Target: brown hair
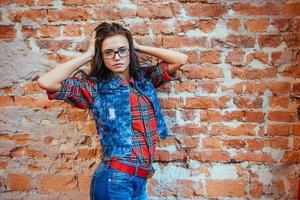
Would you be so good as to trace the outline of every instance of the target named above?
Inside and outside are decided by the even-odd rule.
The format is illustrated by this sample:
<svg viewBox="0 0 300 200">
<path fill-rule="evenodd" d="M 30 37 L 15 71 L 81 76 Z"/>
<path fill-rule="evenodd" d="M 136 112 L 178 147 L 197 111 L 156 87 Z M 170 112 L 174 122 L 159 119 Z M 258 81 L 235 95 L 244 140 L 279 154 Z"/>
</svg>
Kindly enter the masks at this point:
<svg viewBox="0 0 300 200">
<path fill-rule="evenodd" d="M 133 77 L 137 77 L 135 72 L 138 67 L 139 69 L 140 65 L 139 60 L 137 55 L 134 49 L 132 35 L 129 30 L 128 30 L 122 26 L 116 23 L 112 23 L 112 24 L 104 22 L 104 23 L 99 24 L 95 29 L 96 34 L 95 49 L 95 54 L 91 61 L 91 71 L 90 76 L 92 77 L 96 77 L 98 81 L 99 80 L 106 80 L 111 78 L 112 74 L 112 73 L 105 65 L 103 60 L 101 48 L 102 46 L 102 42 L 108 37 L 110 37 L 116 35 L 122 35 L 126 37 L 128 41 L 129 45 L 130 53 L 129 74 Z"/>
</svg>

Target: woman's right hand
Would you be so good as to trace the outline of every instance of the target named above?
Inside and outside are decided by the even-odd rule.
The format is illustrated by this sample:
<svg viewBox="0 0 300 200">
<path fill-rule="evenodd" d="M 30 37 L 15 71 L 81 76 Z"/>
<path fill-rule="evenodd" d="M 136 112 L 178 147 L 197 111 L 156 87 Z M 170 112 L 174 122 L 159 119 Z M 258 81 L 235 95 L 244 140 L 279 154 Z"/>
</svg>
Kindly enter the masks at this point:
<svg viewBox="0 0 300 200">
<path fill-rule="evenodd" d="M 93 31 L 91 36 L 91 40 L 90 38 L 88 49 L 86 53 L 91 57 L 93 57 L 95 53 L 95 44 L 96 38 L 95 40 L 96 33 L 97 32 Z"/>
</svg>

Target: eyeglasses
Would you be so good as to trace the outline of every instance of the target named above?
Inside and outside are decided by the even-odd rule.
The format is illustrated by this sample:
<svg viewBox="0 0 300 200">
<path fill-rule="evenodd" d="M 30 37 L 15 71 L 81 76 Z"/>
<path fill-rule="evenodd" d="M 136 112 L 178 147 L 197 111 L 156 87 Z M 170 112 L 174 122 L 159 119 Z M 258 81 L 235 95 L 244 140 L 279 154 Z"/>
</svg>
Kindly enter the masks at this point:
<svg viewBox="0 0 300 200">
<path fill-rule="evenodd" d="M 102 53 L 104 58 L 110 59 L 114 59 L 116 54 L 119 54 L 117 55 L 121 58 L 129 56 L 129 52 L 130 52 L 128 47 L 122 47 L 120 48 L 116 51 L 115 51 L 111 49 L 107 49 L 102 52 L 104 53 Z"/>
</svg>

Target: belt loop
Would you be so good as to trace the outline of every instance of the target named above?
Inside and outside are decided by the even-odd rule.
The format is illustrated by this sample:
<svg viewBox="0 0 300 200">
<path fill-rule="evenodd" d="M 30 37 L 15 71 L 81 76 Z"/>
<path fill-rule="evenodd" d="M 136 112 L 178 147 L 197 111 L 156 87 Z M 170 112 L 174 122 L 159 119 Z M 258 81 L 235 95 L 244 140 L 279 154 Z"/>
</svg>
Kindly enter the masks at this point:
<svg viewBox="0 0 300 200">
<path fill-rule="evenodd" d="M 137 165 L 137 163 L 134 163 L 135 170 L 134 175 L 135 176 L 137 176 L 138 170 L 139 169 Z"/>
</svg>

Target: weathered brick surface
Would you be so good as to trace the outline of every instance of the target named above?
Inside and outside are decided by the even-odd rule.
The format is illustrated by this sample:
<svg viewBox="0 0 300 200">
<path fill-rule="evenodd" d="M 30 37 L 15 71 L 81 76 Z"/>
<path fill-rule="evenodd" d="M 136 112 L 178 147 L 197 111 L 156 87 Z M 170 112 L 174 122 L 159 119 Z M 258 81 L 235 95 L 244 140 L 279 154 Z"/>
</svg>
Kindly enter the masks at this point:
<svg viewBox="0 0 300 200">
<path fill-rule="evenodd" d="M 157 171 L 154 177 L 149 180 L 148 189 L 151 199 L 159 200 L 168 199 L 297 199 L 300 168 L 300 121 L 297 111 L 300 107 L 300 4 L 297 0 L 260 1 L 248 0 L 231 1 L 215 0 L 190 0 L 166 1 L 130 0 L 126 1 L 110 0 L 65 0 L 61 1 L 43 0 L 1 0 L 0 5 L 0 170 L 0 199 L 89 199 L 89 188 L 92 174 L 100 161 L 101 150 L 91 112 L 75 109 L 63 102 L 47 100 L 45 93 L 36 84 L 37 78 L 57 64 L 64 62 L 87 50 L 88 41 L 92 30 L 98 23 L 108 20 L 121 23 L 130 29 L 138 41 L 144 44 L 169 48 L 184 52 L 189 56 L 189 61 L 177 74 L 177 79 L 158 89 L 164 116 L 173 135 L 164 141 L 160 141 L 156 156 L 155 167 Z"/>
</svg>

